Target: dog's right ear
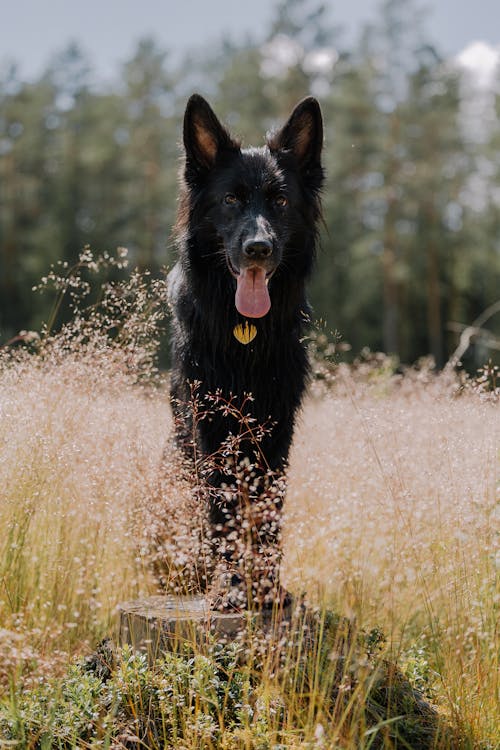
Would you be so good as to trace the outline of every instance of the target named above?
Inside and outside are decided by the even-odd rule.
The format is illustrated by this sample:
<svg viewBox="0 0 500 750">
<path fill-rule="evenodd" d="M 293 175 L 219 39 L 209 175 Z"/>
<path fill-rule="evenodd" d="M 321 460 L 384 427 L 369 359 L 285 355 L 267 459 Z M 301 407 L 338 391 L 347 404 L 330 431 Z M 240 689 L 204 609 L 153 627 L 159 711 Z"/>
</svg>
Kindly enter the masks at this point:
<svg viewBox="0 0 500 750">
<path fill-rule="evenodd" d="M 201 95 L 193 94 L 188 101 L 185 112 L 183 133 L 186 158 L 186 171 L 187 175 L 191 174 L 200 175 L 210 170 L 215 164 L 218 155 L 225 150 L 238 150 L 240 145 L 231 138 L 229 133 L 221 124 L 207 101 Z"/>
</svg>

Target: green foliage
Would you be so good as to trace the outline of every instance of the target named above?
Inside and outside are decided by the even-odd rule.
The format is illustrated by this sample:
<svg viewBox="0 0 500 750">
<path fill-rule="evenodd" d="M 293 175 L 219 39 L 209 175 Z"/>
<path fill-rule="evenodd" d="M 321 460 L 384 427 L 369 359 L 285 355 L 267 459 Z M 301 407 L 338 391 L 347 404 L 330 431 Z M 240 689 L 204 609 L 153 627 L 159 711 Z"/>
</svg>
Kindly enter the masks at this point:
<svg viewBox="0 0 500 750">
<path fill-rule="evenodd" d="M 149 667 L 146 656 L 126 648 L 121 652 L 118 664 L 110 679 L 104 682 L 90 672 L 84 663 L 72 665 L 62 679 L 45 681 L 34 689 L 12 696 L 10 703 L 4 703 L 0 711 L 1 740 L 22 742 L 29 747 L 71 748 L 86 743 L 107 743 L 112 736 L 124 740 L 145 742 L 148 747 L 177 747 L 178 741 L 191 739 L 194 746 L 217 741 L 224 726 L 231 728 L 246 724 L 253 713 L 250 703 L 253 699 L 254 689 L 241 669 L 236 669 L 236 651 L 230 646 L 216 659 L 201 654 L 179 655 L 166 652 L 155 664 L 154 668 Z"/>
<path fill-rule="evenodd" d="M 432 666 L 432 655 L 429 654 L 429 649 L 424 642 L 415 642 L 404 654 L 403 663 L 403 671 L 419 691 L 430 699 L 434 698 L 436 693 L 436 682 L 439 678 L 438 674 Z"/>
<path fill-rule="evenodd" d="M 102 680 L 89 669 L 89 661 L 71 665 L 61 679 L 46 679 L 30 690 L 13 690 L 10 699 L 0 703 L 0 741 L 35 748 L 107 747 L 115 743 L 152 748 L 177 748 L 246 747 L 262 750 L 279 747 L 317 747 L 310 730 L 341 747 L 355 731 L 359 748 L 382 747 L 431 747 L 442 727 L 435 711 L 426 704 L 399 670 L 374 653 L 384 639 L 381 633 L 373 631 L 364 639 L 353 636 L 349 624 L 331 613 L 317 620 L 312 633 L 299 629 L 286 646 L 270 641 L 266 648 L 281 650 L 281 666 L 270 671 L 264 662 L 246 657 L 243 644 L 213 644 L 204 653 L 187 648 L 176 653 L 166 652 L 151 665 L 145 655 L 125 647 L 116 654 L 116 666 Z M 251 633 L 246 646 L 263 654 L 261 644 L 253 643 Z M 437 747 L 448 747 L 442 734 L 443 743 Z"/>
<path fill-rule="evenodd" d="M 102 684 L 98 678 L 85 672 L 77 665 L 70 666 L 67 674 L 62 681 L 46 681 L 29 693 L 13 696 L 12 705 L 3 706 L 0 721 L 2 740 L 22 742 L 24 746 L 45 748 L 54 747 L 75 747 L 79 741 L 87 741 L 91 738 L 102 708 L 101 704 Z"/>
</svg>

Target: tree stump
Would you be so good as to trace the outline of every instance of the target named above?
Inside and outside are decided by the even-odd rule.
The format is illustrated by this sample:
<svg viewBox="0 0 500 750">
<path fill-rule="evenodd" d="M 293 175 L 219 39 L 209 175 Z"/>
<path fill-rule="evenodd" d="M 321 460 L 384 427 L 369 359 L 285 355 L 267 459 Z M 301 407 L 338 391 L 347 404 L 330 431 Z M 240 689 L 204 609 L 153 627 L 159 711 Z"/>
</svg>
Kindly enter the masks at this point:
<svg viewBox="0 0 500 750">
<path fill-rule="evenodd" d="M 238 639 L 243 633 L 253 628 L 262 629 L 268 632 L 279 622 L 289 619 L 291 615 L 291 607 L 264 615 L 249 611 L 226 613 L 210 609 L 204 596 L 198 595 L 191 596 L 153 596 L 138 600 L 118 604 L 119 618 L 119 630 L 118 641 L 121 646 L 128 645 L 148 655 L 148 660 L 152 662 L 165 651 L 174 651 L 185 645 L 192 646 L 203 646 L 214 640 L 225 643 Z"/>
<path fill-rule="evenodd" d="M 120 604 L 118 608 L 120 614 L 119 623 L 119 645 L 129 644 L 135 649 L 147 653 L 151 662 L 163 652 L 178 649 L 182 644 L 199 645 L 206 642 L 215 634 L 217 638 L 224 641 L 234 639 L 248 624 L 248 613 L 223 613 L 210 610 L 204 597 L 198 596 L 153 596 Z"/>
</svg>

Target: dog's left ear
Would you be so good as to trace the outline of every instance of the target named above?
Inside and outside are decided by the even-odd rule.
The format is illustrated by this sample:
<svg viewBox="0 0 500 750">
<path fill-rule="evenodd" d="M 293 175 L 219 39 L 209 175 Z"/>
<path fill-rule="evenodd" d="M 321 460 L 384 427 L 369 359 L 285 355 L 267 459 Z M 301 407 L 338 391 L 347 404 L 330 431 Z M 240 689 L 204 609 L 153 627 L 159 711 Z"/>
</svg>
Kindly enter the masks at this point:
<svg viewBox="0 0 500 750">
<path fill-rule="evenodd" d="M 300 168 L 306 170 L 312 167 L 321 165 L 321 153 L 323 142 L 323 128 L 321 111 L 318 101 L 313 97 L 307 97 L 296 106 L 285 125 L 276 133 L 272 134 L 268 141 L 268 146 L 272 152 L 284 151 L 293 154 Z"/>
</svg>

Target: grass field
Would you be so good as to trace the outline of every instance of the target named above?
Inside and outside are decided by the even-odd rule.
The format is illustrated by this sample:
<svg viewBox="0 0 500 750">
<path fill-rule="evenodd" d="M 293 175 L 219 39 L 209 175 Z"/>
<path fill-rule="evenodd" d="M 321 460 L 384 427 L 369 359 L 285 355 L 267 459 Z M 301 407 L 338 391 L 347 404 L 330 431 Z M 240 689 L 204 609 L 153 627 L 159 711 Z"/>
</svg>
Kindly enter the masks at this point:
<svg viewBox="0 0 500 750">
<path fill-rule="evenodd" d="M 298 671 L 296 646 L 288 652 L 284 671 L 269 663 L 239 665 L 226 654 L 223 673 L 206 654 L 191 655 L 191 661 L 172 656 L 154 676 L 136 656 L 125 655 L 107 688 L 80 668 L 78 660 L 95 649 L 98 640 L 113 632 L 118 602 L 158 591 L 154 562 L 170 560 L 179 568 L 190 565 L 196 537 L 189 514 L 192 492 L 180 475 L 170 444 L 171 419 L 165 387 L 140 384 L 130 363 L 131 351 L 88 342 L 75 347 L 49 346 L 42 355 L 5 356 L 0 367 L 0 682 L 1 686 L 0 745 L 24 747 L 170 747 L 283 748 L 458 747 L 492 750 L 500 747 L 500 581 L 499 402 L 482 388 L 461 388 L 453 375 L 437 377 L 424 369 L 396 377 L 377 364 L 358 370 L 336 367 L 331 383 L 314 385 L 298 424 L 292 455 L 285 514 L 284 579 L 289 589 L 323 611 L 334 611 L 358 633 L 380 633 L 365 663 L 356 649 L 342 657 L 341 679 L 337 679 L 335 659 L 312 652 Z M 432 744 L 396 738 L 389 721 L 366 723 L 365 709 L 377 678 L 394 664 L 445 719 L 451 735 Z"/>
</svg>

